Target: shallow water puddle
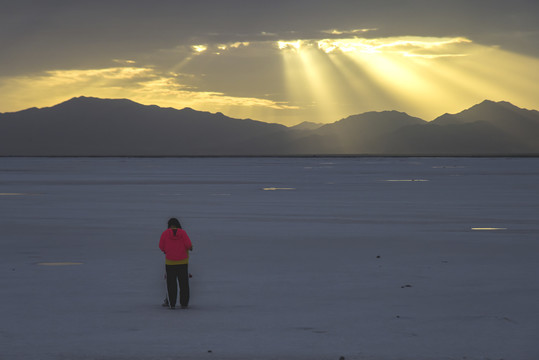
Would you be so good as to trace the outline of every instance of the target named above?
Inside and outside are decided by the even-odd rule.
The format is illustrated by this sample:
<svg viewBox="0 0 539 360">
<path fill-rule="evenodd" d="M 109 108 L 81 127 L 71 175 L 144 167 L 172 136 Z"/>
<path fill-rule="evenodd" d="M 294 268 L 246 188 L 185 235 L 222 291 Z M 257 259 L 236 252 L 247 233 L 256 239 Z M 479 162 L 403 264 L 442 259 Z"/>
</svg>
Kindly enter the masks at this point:
<svg viewBox="0 0 539 360">
<path fill-rule="evenodd" d="M 494 231 L 507 230 L 507 228 L 497 228 L 491 227 L 493 228 L 471 228 L 471 230 L 476 231 Z"/>
<path fill-rule="evenodd" d="M 285 190 L 296 190 L 296 188 L 286 188 L 282 187 L 284 188 L 278 187 L 267 187 L 269 188 L 264 188 L 261 190 L 268 191 Z"/>
<path fill-rule="evenodd" d="M 81 265 L 84 263 L 80 262 L 41 262 L 43 263 L 39 263 L 36 265 L 45 266 L 74 266 Z"/>
<path fill-rule="evenodd" d="M 422 179 L 390 179 L 388 180 L 382 180 L 380 181 L 391 182 L 427 182 L 430 180 Z"/>
</svg>

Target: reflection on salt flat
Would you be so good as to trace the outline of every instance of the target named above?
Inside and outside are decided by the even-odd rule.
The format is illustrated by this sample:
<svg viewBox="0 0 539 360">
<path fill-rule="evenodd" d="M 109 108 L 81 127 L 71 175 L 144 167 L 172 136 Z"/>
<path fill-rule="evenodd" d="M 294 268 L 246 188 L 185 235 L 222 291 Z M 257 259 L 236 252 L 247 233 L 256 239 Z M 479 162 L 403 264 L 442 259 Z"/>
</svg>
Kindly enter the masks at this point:
<svg viewBox="0 0 539 360">
<path fill-rule="evenodd" d="M 388 180 L 382 180 L 380 181 L 389 182 L 427 182 L 430 180 L 422 179 L 390 179 Z"/>
<path fill-rule="evenodd" d="M 41 262 L 43 263 L 39 263 L 36 265 L 45 266 L 72 266 L 81 265 L 84 263 L 78 262 Z"/>
<path fill-rule="evenodd" d="M 471 230 L 476 231 L 492 231 L 507 230 L 507 228 L 497 228 L 491 227 L 493 228 L 488 227 L 490 228 L 471 228 Z"/>
<path fill-rule="evenodd" d="M 269 188 L 264 188 L 261 190 L 268 191 L 285 190 L 296 190 L 296 188 L 287 188 L 281 187 L 283 188 L 279 187 L 267 187 Z"/>
<path fill-rule="evenodd" d="M 0 193 L 0 196 L 20 196 L 29 195 L 31 194 L 23 193 Z"/>
<path fill-rule="evenodd" d="M 448 168 L 446 169 L 458 169 L 467 168 L 464 166 L 432 166 L 433 169 L 440 169 L 440 168 L 444 169 Z"/>
</svg>

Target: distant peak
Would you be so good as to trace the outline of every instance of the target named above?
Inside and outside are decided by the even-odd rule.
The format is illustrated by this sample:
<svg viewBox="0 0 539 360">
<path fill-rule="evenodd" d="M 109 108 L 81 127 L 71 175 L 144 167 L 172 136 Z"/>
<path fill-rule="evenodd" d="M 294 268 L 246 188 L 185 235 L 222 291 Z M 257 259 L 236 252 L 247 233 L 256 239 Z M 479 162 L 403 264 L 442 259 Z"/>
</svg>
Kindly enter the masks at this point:
<svg viewBox="0 0 539 360">
<path fill-rule="evenodd" d="M 474 106 L 483 106 L 481 107 L 488 106 L 490 107 L 499 106 L 514 108 L 518 108 L 516 106 L 509 102 L 505 101 L 495 101 L 489 100 L 487 99 L 476 105 Z"/>
<path fill-rule="evenodd" d="M 326 124 L 321 123 L 317 123 L 308 121 L 304 121 L 302 122 L 297 124 L 288 128 L 290 128 L 298 130 L 313 130 L 317 129 L 321 127 Z"/>
<path fill-rule="evenodd" d="M 74 97 L 66 101 L 67 102 L 73 102 L 90 101 L 97 101 L 104 100 L 104 99 L 93 97 L 81 96 L 77 96 L 79 97 Z"/>
<path fill-rule="evenodd" d="M 520 108 L 507 101 L 498 101 L 498 102 L 490 100 L 485 100 L 480 103 L 475 105 L 468 109 L 462 111 L 455 115 L 466 114 L 472 112 L 489 112 L 491 113 L 494 112 L 504 111 L 515 112 L 524 110 Z"/>
<path fill-rule="evenodd" d="M 498 101 L 498 102 L 486 99 L 479 103 L 474 105 L 467 109 L 461 111 L 457 113 L 446 113 L 439 117 L 440 118 L 456 117 L 471 113 L 472 112 L 483 111 L 497 111 L 501 109 L 512 110 L 519 110 L 519 108 L 512 104 L 506 101 Z"/>
<path fill-rule="evenodd" d="M 496 102 L 491 100 L 486 99 L 484 100 L 480 103 L 477 105 L 486 104 L 484 105 L 492 104 L 496 104 Z"/>
<path fill-rule="evenodd" d="M 74 97 L 64 102 L 65 103 L 79 103 L 100 102 L 122 102 L 137 103 L 133 101 L 128 99 L 122 98 L 113 99 L 111 98 L 102 98 L 83 96 L 77 96 L 79 97 Z"/>
<path fill-rule="evenodd" d="M 383 111 L 371 111 L 359 114 L 349 116 L 339 121 L 346 121 L 369 120 L 374 120 L 383 119 L 387 120 L 391 119 L 392 120 L 409 119 L 413 118 L 414 119 L 418 119 L 411 116 L 404 112 L 393 110 L 385 110 Z"/>
</svg>

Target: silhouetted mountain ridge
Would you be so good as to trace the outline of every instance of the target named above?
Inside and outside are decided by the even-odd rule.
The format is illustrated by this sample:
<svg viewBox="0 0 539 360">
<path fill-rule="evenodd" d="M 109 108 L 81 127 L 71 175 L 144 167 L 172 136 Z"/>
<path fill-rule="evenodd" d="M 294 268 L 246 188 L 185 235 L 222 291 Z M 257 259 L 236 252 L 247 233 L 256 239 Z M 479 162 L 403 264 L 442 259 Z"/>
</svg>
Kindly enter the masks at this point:
<svg viewBox="0 0 539 360">
<path fill-rule="evenodd" d="M 320 123 L 311 122 L 307 121 L 305 121 L 303 122 L 298 124 L 290 127 L 291 129 L 300 130 L 314 130 L 321 127 L 322 126 L 326 124 Z"/>
<path fill-rule="evenodd" d="M 508 121 L 512 122 L 527 119 L 533 121 L 538 121 L 539 117 L 539 112 L 534 110 L 528 110 L 519 108 L 508 102 L 503 101 L 495 102 L 489 100 L 485 100 L 479 104 L 473 106 L 456 114 L 444 114 L 431 122 L 440 125 L 445 125 L 459 123 L 468 123 L 478 121 L 484 121 L 496 123 L 500 123 Z"/>
<path fill-rule="evenodd" d="M 142 105 L 126 99 L 116 100 L 78 97 L 49 108 L 45 108 L 35 111 L 4 114 L 0 118 L 0 155 L 33 155 L 106 156 L 113 155 L 124 156 L 201 155 L 216 154 L 239 142 L 245 141 L 255 136 L 269 135 L 275 132 L 286 131 L 288 127 L 248 119 L 244 120 L 230 118 L 223 115 L 197 111 L 187 108 L 181 110 Z"/>
<path fill-rule="evenodd" d="M 539 112 L 535 110 L 528 110 L 520 108 L 508 102 L 503 101 L 497 102 L 486 100 L 478 104 L 473 106 L 456 114 L 445 114 L 432 121 L 430 125 L 439 125 L 444 126 L 446 130 L 451 129 L 446 126 L 453 126 L 453 132 L 463 133 L 465 129 L 469 136 L 473 131 L 477 132 L 477 136 L 483 141 L 483 150 L 486 151 L 486 143 L 490 143 L 491 148 L 490 152 L 497 152 L 496 146 L 498 146 L 506 152 L 536 153 L 539 145 Z"/>
<path fill-rule="evenodd" d="M 445 114 L 430 122 L 396 111 L 368 112 L 347 117 L 326 125 L 307 122 L 291 127 L 248 119 L 230 118 L 221 113 L 210 113 L 187 108 L 182 109 L 164 108 L 154 105 L 143 105 L 127 99 L 105 99 L 86 97 L 77 97 L 45 109 L 31 108 L 17 112 L 0 114 L 0 156 L 147 156 L 238 155 L 308 155 L 341 154 L 398 155 L 498 155 L 539 154 L 539 111 L 518 108 L 507 102 L 484 101 L 456 114 Z"/>
</svg>

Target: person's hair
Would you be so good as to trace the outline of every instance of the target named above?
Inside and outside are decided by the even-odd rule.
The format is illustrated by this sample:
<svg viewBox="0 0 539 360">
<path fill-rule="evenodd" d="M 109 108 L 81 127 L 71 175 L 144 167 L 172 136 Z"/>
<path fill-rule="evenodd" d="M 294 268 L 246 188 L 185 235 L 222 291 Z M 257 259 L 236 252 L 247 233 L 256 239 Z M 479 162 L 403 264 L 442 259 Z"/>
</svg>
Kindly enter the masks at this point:
<svg viewBox="0 0 539 360">
<path fill-rule="evenodd" d="M 181 225 L 178 219 L 176 218 L 170 218 L 168 221 L 168 228 L 177 228 L 182 229 Z"/>
</svg>

